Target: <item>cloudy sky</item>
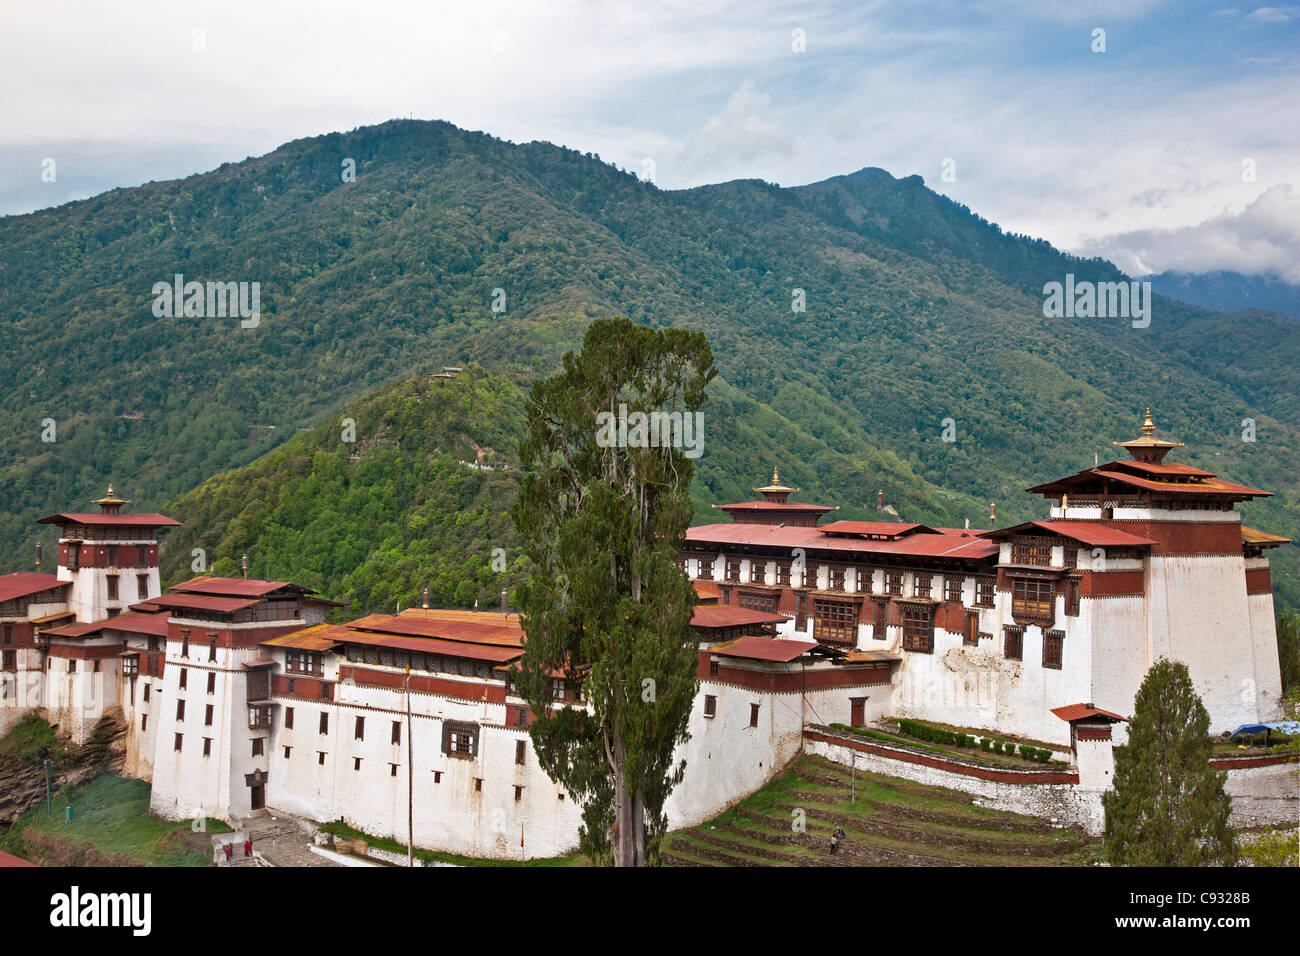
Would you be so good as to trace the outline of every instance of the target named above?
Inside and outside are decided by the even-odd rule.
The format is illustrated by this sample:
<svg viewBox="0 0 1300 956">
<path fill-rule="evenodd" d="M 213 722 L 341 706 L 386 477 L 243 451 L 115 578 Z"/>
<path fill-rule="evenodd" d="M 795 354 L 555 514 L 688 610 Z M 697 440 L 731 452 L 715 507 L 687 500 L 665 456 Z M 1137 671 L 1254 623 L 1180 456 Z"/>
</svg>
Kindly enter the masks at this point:
<svg viewBox="0 0 1300 956">
<path fill-rule="evenodd" d="M 792 186 L 875 165 L 899 176 L 912 174 L 1009 230 L 1040 236 L 1065 249 L 1107 256 L 1129 272 L 1228 269 L 1300 280 L 1300 6 L 1228 6 L 1171 0 L 799 3 L 614 0 L 476 0 L 452 4 L 426 0 L 292 0 L 7 2 L 0 7 L 0 214 L 22 213 L 123 186 L 186 175 L 270 151 L 287 140 L 407 116 L 444 120 L 516 141 L 542 139 L 589 151 L 671 189 L 750 176 Z"/>
</svg>

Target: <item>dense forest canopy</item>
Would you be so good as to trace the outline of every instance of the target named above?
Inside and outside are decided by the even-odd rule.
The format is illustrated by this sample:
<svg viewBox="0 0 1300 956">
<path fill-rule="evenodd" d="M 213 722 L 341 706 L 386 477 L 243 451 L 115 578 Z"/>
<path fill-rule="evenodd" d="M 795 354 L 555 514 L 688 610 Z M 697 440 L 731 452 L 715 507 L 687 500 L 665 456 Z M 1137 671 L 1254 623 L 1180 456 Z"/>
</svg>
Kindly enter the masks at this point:
<svg viewBox="0 0 1300 956">
<path fill-rule="evenodd" d="M 1223 315 L 1157 298 L 1149 329 L 1118 319 L 1044 317 L 1042 286 L 1065 278 L 1120 279 L 1109 264 L 1066 257 L 1044 242 L 1007 233 L 910 178 L 870 169 L 794 189 L 748 180 L 668 193 L 586 155 L 544 143 L 512 144 L 443 123 L 396 122 L 292 142 L 269 154 L 178 181 L 155 183 L 0 221 L 0 344 L 6 376 L 0 417 L 6 509 L 0 520 L 0 571 L 31 568 L 36 517 L 84 505 L 111 481 L 142 509 L 160 508 L 212 477 L 266 455 L 336 454 L 320 445 L 346 408 L 420 372 L 477 362 L 500 403 L 497 420 L 468 423 L 467 431 L 506 425 L 513 390 L 554 369 L 594 316 L 626 315 L 636 322 L 706 331 L 720 367 L 692 493 L 700 520 L 712 520 L 710 504 L 745 499 L 775 463 L 804 499 L 841 507 L 842 517 L 873 515 L 876 489 L 908 520 L 983 527 L 992 500 L 1004 521 L 1043 516 L 1047 505 L 1022 489 L 1116 456 L 1111 440 L 1131 438 L 1149 405 L 1163 434 L 1187 443 L 1174 457 L 1276 494 L 1243 507 L 1247 523 L 1293 538 L 1300 534 L 1300 323 L 1264 312 Z M 328 523 L 285 511 L 255 545 L 262 557 L 303 555 L 302 572 L 332 581 L 346 562 L 357 576 L 348 593 L 383 606 L 415 588 L 415 571 L 379 571 L 406 533 L 379 516 L 331 555 Z M 238 318 L 155 315 L 153 286 L 178 274 L 192 281 L 260 282 L 261 322 L 243 329 Z M 454 462 L 403 487 L 398 464 L 362 455 L 360 476 L 408 502 L 454 475 L 487 483 L 447 493 L 498 518 L 510 506 L 503 474 L 462 475 Z M 1300 605 L 1296 548 L 1273 551 L 1275 588 L 1286 604 Z M 193 532 L 211 539 L 214 560 L 236 560 L 243 527 L 219 528 L 215 522 Z M 472 542 L 418 536 L 447 580 L 465 570 L 442 551 Z M 187 531 L 172 534 L 164 557 L 170 570 L 188 567 Z M 457 600 L 496 588 L 495 577 L 471 575 Z M 323 458 L 319 482 L 341 480 Z M 355 162 L 355 182 L 340 175 L 348 159 Z"/>
</svg>

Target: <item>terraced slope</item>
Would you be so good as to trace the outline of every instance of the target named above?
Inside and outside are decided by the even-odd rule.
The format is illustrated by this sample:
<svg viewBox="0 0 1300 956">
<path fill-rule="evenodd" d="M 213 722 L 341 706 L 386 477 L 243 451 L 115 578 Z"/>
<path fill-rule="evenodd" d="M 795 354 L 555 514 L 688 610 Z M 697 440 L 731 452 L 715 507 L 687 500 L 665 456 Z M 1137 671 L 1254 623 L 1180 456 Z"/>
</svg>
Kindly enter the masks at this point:
<svg viewBox="0 0 1300 956">
<path fill-rule="evenodd" d="M 1043 866 L 1085 865 L 1097 857 L 1101 844 L 1075 828 L 1055 828 L 1046 820 L 974 806 L 968 794 L 859 771 L 856 775 L 856 802 L 851 802 L 850 769 L 816 756 L 804 755 L 785 774 L 731 810 L 702 826 L 670 834 L 663 843 L 662 862 L 670 866 Z M 846 830 L 847 840 L 833 856 L 829 851 L 829 837 L 836 825 Z M 797 809 L 803 811 L 807 830 L 797 833 L 792 826 Z"/>
</svg>

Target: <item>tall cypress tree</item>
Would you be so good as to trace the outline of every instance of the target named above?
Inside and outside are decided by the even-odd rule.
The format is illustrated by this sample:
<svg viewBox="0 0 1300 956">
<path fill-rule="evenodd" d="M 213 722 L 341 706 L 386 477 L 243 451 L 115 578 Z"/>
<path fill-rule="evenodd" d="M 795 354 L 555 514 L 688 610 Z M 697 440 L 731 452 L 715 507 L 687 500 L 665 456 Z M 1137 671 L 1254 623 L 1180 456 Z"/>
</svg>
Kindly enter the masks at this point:
<svg viewBox="0 0 1300 956">
<path fill-rule="evenodd" d="M 1173 866 L 1232 865 L 1237 859 L 1237 846 L 1229 822 L 1231 802 L 1224 790 L 1225 774 L 1212 769 L 1209 763 L 1213 745 L 1209 732 L 1209 717 L 1183 663 L 1161 658 L 1148 672 L 1137 693 L 1127 746 L 1117 749 L 1114 788 L 1102 796 L 1106 819 L 1107 856 L 1114 865 Z"/>
<path fill-rule="evenodd" d="M 533 385 L 520 457 L 526 471 L 512 515 L 533 566 L 519 590 L 527 645 L 514 682 L 536 717 L 529 731 L 542 768 L 583 804 L 582 849 L 590 856 L 630 867 L 653 863 L 666 822 L 663 803 L 684 772 L 684 764 L 673 765 L 673 750 L 683 741 L 697 688 L 698 642 L 690 627 L 696 593 L 677 563 L 693 510 L 688 493 L 694 467 L 684 448 L 662 443 L 663 431 L 637 427 L 637 415 L 657 412 L 689 416 L 692 426 L 715 370 L 705 335 L 672 329 L 657 331 L 618 319 L 594 321 L 587 331 L 580 355 L 566 354 L 561 373 Z M 582 705 L 556 706 L 553 680 L 582 688 Z M 608 426 L 617 419 L 629 422 L 627 434 Z"/>
</svg>

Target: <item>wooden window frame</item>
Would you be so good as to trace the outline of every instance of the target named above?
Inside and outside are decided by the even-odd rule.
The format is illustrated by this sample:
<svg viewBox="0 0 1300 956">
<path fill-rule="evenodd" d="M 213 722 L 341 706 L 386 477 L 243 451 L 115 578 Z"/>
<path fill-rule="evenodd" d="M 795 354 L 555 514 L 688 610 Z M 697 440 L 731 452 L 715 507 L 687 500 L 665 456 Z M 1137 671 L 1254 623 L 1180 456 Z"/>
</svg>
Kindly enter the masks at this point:
<svg viewBox="0 0 1300 956">
<path fill-rule="evenodd" d="M 1004 657 L 1009 660 L 1023 660 L 1023 647 L 1024 625 L 1004 625 Z"/>
<path fill-rule="evenodd" d="M 1065 584 L 1065 591 L 1064 612 L 1065 616 L 1078 616 L 1080 612 L 1081 596 L 1081 579 L 1077 577 L 1067 577 Z"/>
<path fill-rule="evenodd" d="M 519 739 L 516 743 L 515 765 L 524 765 L 526 762 L 527 742 Z"/>
<path fill-rule="evenodd" d="M 828 590 L 844 591 L 847 574 L 847 569 L 844 565 L 834 564 L 828 566 Z"/>
<path fill-rule="evenodd" d="M 1063 630 L 1057 629 L 1043 629 L 1043 668 L 1063 670 L 1063 646 L 1065 634 Z"/>
<path fill-rule="evenodd" d="M 214 709 L 214 705 L 209 704 L 205 706 L 205 717 L 204 726 L 213 726 Z"/>
<path fill-rule="evenodd" d="M 934 653 L 935 614 L 933 605 L 903 603 L 901 606 L 903 619 L 903 637 L 902 646 L 904 650 L 920 653 Z"/>
<path fill-rule="evenodd" d="M 913 597 L 920 598 L 932 598 L 933 584 L 933 575 L 929 573 L 915 572 L 913 578 Z"/>
<path fill-rule="evenodd" d="M 365 716 L 358 716 L 355 718 L 354 731 L 354 740 L 364 740 L 364 734 Z"/>
<path fill-rule="evenodd" d="M 963 592 L 964 578 L 960 577 L 944 575 L 945 600 L 954 603 L 962 603 L 963 599 Z"/>
<path fill-rule="evenodd" d="M 714 718 L 716 715 L 716 705 L 717 699 L 716 695 L 705 695 L 703 716 L 706 718 Z"/>
<path fill-rule="evenodd" d="M 390 739 L 390 745 L 400 746 L 401 742 L 401 720 L 394 720 L 392 723 Z"/>
<path fill-rule="evenodd" d="M 903 595 L 904 577 L 903 572 L 887 570 L 884 573 L 884 590 L 886 595 L 901 597 Z"/>
<path fill-rule="evenodd" d="M 318 733 L 320 735 L 327 735 L 329 731 L 329 712 L 323 711 L 319 714 Z"/>
<path fill-rule="evenodd" d="M 979 634 L 978 626 L 979 620 L 978 612 L 973 610 L 966 610 L 963 625 L 963 644 L 967 646 L 978 646 Z"/>
<path fill-rule="evenodd" d="M 750 583 L 766 584 L 766 561 L 758 561 L 751 558 L 750 567 Z"/>
<path fill-rule="evenodd" d="M 996 577 L 982 577 L 976 579 L 975 607 L 994 608 L 996 604 Z"/>
<path fill-rule="evenodd" d="M 758 728 L 758 721 L 760 710 L 760 704 L 755 703 L 751 703 L 749 728 Z"/>
<path fill-rule="evenodd" d="M 883 641 L 888 639 L 888 607 L 889 603 L 887 598 L 873 599 L 873 639 Z"/>
<path fill-rule="evenodd" d="M 251 739 L 251 756 L 265 756 L 265 737 L 256 737 Z"/>
<path fill-rule="evenodd" d="M 850 646 L 856 645 L 858 630 L 858 607 L 855 601 L 841 601 L 817 598 L 813 602 L 813 638 L 820 642 Z"/>
<path fill-rule="evenodd" d="M 729 583 L 740 583 L 742 579 L 742 563 L 741 559 L 726 558 L 725 560 L 724 571 L 725 581 Z"/>
<path fill-rule="evenodd" d="M 1054 623 L 1055 593 L 1055 581 L 1033 578 L 1013 578 L 1012 583 L 1012 618 L 1017 623 L 1041 624 L 1049 626 Z"/>
<path fill-rule="evenodd" d="M 711 581 L 714 580 L 713 568 L 714 560 L 710 558 L 698 558 L 699 568 L 698 579 Z"/>
<path fill-rule="evenodd" d="M 779 560 L 775 562 L 775 583 L 779 586 L 790 587 L 792 579 L 792 561 L 784 560 Z"/>
<path fill-rule="evenodd" d="M 284 713 L 284 723 L 283 725 L 285 729 L 293 729 L 294 725 L 294 707 L 286 707 Z"/>
</svg>

